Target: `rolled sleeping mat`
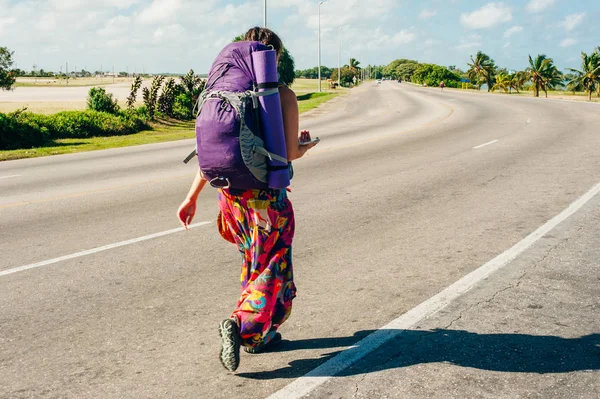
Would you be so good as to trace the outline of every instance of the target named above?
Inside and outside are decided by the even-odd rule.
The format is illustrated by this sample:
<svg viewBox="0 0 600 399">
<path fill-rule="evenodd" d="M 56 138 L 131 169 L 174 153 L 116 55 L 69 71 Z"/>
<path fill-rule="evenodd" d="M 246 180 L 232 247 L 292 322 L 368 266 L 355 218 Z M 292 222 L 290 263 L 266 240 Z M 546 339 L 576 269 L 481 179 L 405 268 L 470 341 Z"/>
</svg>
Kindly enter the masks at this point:
<svg viewBox="0 0 600 399">
<path fill-rule="evenodd" d="M 278 88 L 277 56 L 275 50 L 268 50 L 264 51 L 257 51 L 252 53 L 255 75 L 257 81 L 259 93 L 270 90 L 275 92 L 272 94 L 259 97 L 259 107 L 261 126 L 262 131 L 264 135 L 265 149 L 269 152 L 280 156 L 287 159 L 287 153 L 285 136 L 280 98 L 278 90 L 272 90 Z M 268 159 L 268 165 L 269 169 L 268 178 L 269 187 L 279 189 L 286 188 L 290 183 L 288 164 L 274 159 Z"/>
</svg>

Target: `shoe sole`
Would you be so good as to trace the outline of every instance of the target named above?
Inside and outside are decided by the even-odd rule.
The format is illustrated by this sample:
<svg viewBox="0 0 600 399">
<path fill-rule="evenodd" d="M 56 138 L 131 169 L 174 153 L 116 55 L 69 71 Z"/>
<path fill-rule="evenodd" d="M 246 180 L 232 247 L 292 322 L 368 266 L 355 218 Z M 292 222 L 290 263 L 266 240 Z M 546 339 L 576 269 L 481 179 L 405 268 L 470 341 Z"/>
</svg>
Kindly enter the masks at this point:
<svg viewBox="0 0 600 399">
<path fill-rule="evenodd" d="M 240 345 L 241 345 L 237 324 L 231 319 L 226 319 L 220 323 L 219 330 L 221 341 L 220 361 L 226 369 L 232 372 L 238 368 L 240 359 Z"/>
</svg>

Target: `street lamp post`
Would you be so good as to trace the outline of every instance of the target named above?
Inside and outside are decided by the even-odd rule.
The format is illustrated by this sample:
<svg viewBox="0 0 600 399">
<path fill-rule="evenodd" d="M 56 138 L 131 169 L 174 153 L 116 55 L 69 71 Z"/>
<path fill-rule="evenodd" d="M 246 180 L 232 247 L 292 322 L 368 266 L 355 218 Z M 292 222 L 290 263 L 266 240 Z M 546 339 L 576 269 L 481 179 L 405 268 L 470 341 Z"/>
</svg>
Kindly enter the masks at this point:
<svg viewBox="0 0 600 399">
<path fill-rule="evenodd" d="M 267 28 L 267 0 L 264 0 L 264 28 Z"/>
<path fill-rule="evenodd" d="M 321 92 L 321 46 L 320 27 L 320 7 L 323 3 L 323 1 L 320 1 L 318 7 L 318 92 Z"/>
<path fill-rule="evenodd" d="M 350 51 L 349 63 L 348 68 L 351 73 L 352 71 L 353 77 L 352 81 L 353 79 L 353 82 L 355 77 L 353 73 L 352 62 L 352 58 L 351 54 L 352 54 Z M 351 48 L 352 42 L 352 40 L 350 40 L 349 43 L 349 48 Z"/>
<path fill-rule="evenodd" d="M 341 33 L 342 27 L 340 27 L 339 30 L 338 37 L 339 41 L 338 50 L 338 88 L 340 87 L 341 69 L 340 59 L 341 55 Z"/>
</svg>

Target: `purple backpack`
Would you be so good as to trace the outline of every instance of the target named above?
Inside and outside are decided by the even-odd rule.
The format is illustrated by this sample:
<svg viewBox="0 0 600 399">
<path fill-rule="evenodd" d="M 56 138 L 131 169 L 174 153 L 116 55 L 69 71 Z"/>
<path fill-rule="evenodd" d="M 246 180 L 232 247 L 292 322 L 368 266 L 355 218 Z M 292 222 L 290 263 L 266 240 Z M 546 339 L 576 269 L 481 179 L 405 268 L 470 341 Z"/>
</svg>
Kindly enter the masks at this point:
<svg viewBox="0 0 600 399">
<path fill-rule="evenodd" d="M 222 188 L 255 189 L 268 188 L 268 160 L 280 162 L 287 166 L 288 160 L 266 150 L 260 126 L 259 96 L 263 96 L 278 93 L 278 87 L 271 87 L 259 93 L 252 61 L 252 52 L 270 50 L 263 43 L 243 41 L 230 44 L 223 49 L 212 65 L 205 88 L 198 100 L 198 112 L 196 122 L 196 147 L 200 169 L 205 177 L 213 187 Z"/>
</svg>

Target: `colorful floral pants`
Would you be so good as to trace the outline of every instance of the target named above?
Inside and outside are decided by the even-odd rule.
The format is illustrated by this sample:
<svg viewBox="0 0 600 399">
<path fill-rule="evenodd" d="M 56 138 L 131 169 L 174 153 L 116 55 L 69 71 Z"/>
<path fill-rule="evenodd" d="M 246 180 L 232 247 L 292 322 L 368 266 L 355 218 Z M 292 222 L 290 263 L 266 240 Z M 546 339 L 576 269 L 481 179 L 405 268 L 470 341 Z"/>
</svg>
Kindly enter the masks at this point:
<svg viewBox="0 0 600 399">
<path fill-rule="evenodd" d="M 285 190 L 242 190 L 224 189 L 218 191 L 218 200 L 220 211 L 218 222 L 219 231 L 224 239 L 237 245 L 243 259 L 241 274 L 241 296 L 233 314 L 239 321 L 242 344 L 249 347 L 254 347 L 263 343 L 268 334 L 272 335 L 291 313 L 292 301 L 296 294 L 296 289 L 293 281 L 292 254 L 291 246 L 295 227 L 294 212 Z"/>
</svg>

